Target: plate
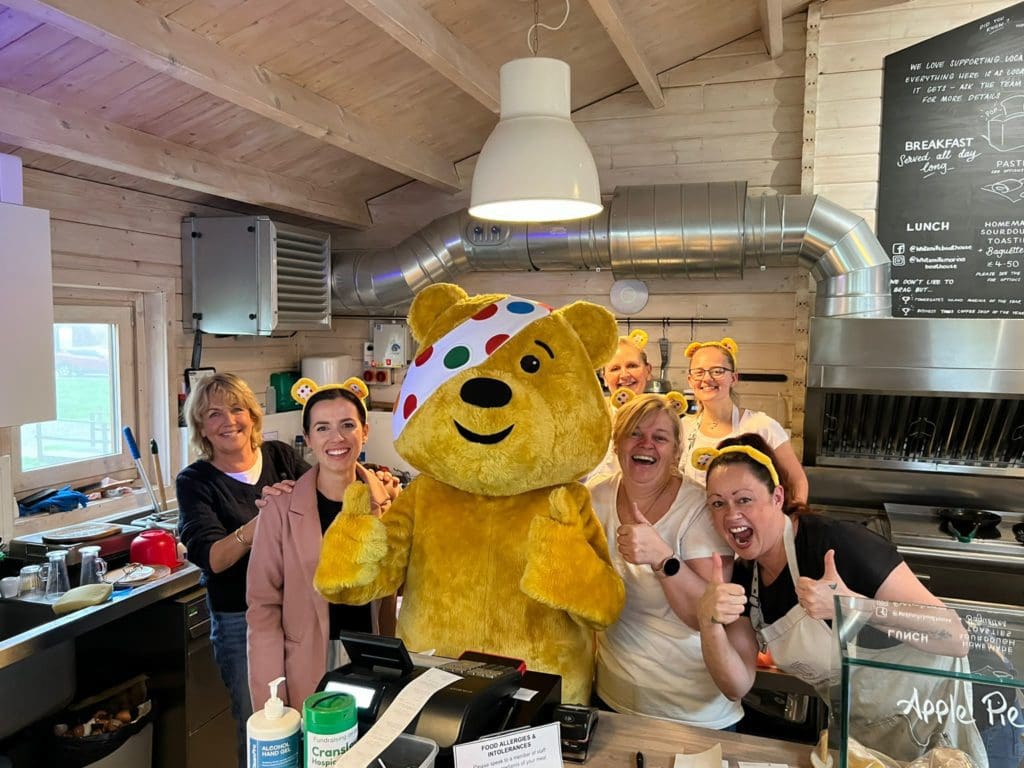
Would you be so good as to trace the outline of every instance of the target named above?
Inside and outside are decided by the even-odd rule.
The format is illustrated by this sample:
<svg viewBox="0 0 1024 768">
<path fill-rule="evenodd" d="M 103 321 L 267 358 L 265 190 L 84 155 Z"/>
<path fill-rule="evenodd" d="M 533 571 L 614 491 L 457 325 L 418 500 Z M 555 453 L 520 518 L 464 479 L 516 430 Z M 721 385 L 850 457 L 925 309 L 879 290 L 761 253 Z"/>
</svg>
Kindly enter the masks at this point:
<svg viewBox="0 0 1024 768">
<path fill-rule="evenodd" d="M 154 578 L 165 575 L 171 571 L 165 566 L 157 566 L 140 565 L 129 571 L 124 567 L 113 570 L 107 573 L 105 579 L 108 583 L 115 584 L 135 584 L 147 581 Z"/>
</svg>

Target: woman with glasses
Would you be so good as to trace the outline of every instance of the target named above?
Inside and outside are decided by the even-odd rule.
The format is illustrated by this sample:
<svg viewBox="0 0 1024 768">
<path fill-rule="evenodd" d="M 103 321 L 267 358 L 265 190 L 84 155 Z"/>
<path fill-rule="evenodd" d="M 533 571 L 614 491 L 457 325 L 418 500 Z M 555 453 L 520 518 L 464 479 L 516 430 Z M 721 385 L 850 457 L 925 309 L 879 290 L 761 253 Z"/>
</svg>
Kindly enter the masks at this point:
<svg viewBox="0 0 1024 768">
<path fill-rule="evenodd" d="M 695 342 L 686 347 L 685 355 L 689 360 L 688 380 L 698 405 L 698 413 L 684 417 L 682 467 L 686 476 L 702 486 L 706 486 L 706 457 L 701 457 L 700 449 L 713 447 L 726 438 L 745 433 L 759 434 L 774 451 L 777 467 L 789 501 L 806 502 L 808 495 L 807 478 L 785 431 L 780 424 L 765 413 L 740 408 L 734 388 L 738 380 L 738 345 L 733 339 L 726 337 L 719 341 Z"/>
</svg>

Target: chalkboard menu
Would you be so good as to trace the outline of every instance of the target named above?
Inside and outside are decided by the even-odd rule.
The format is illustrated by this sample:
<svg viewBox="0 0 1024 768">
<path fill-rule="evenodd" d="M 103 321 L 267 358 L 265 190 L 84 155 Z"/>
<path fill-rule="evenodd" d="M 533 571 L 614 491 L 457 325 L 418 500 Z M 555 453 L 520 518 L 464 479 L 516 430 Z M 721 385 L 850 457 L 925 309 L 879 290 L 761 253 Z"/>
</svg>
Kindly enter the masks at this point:
<svg viewBox="0 0 1024 768">
<path fill-rule="evenodd" d="M 895 317 L 935 316 L 1024 318 L 1024 2 L 995 14 L 969 23 L 885 58 L 877 235 L 892 260 L 892 304 Z"/>
</svg>

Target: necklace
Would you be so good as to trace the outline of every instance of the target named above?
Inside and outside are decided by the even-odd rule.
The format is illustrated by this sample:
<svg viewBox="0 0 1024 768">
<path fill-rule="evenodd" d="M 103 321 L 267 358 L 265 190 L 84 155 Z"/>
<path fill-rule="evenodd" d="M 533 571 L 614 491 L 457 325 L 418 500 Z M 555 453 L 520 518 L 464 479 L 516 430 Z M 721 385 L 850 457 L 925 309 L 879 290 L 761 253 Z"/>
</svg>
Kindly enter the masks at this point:
<svg viewBox="0 0 1024 768">
<path fill-rule="evenodd" d="M 650 512 L 655 509 L 658 503 L 665 492 L 672 485 L 673 477 L 670 475 L 668 479 L 662 486 L 652 502 L 647 507 L 643 512 L 645 518 L 650 519 Z M 621 486 L 627 505 L 627 514 L 631 516 L 634 504 L 624 483 Z M 638 510 L 640 505 L 635 505 Z"/>
</svg>

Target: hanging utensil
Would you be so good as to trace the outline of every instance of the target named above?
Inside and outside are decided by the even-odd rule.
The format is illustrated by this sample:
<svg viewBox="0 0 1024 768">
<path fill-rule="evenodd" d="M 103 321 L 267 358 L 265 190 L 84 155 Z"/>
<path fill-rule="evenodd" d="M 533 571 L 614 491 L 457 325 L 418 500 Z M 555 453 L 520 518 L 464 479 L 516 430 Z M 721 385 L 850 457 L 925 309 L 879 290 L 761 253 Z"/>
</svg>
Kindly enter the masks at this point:
<svg viewBox="0 0 1024 768">
<path fill-rule="evenodd" d="M 161 506 L 155 511 L 159 512 L 168 510 L 168 505 L 159 456 L 158 444 L 155 439 L 151 439 L 150 448 L 155 478 L 158 485 L 159 493 L 161 501 Z"/>
<path fill-rule="evenodd" d="M 667 335 L 667 331 L 668 323 L 667 319 L 663 319 L 662 326 L 662 335 L 659 341 L 659 349 L 661 361 L 660 379 L 668 385 L 667 372 L 670 356 L 670 344 Z"/>
<path fill-rule="evenodd" d="M 159 503 L 155 493 L 142 464 L 139 450 L 134 436 L 130 427 L 126 425 L 123 429 L 123 435 L 140 477 L 149 495 L 154 507 L 154 511 L 160 511 Z"/>
</svg>

